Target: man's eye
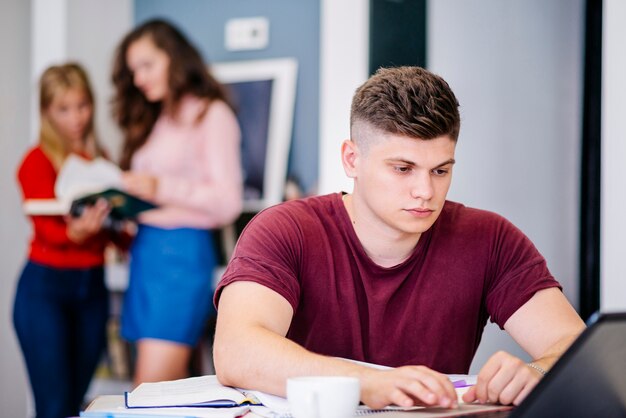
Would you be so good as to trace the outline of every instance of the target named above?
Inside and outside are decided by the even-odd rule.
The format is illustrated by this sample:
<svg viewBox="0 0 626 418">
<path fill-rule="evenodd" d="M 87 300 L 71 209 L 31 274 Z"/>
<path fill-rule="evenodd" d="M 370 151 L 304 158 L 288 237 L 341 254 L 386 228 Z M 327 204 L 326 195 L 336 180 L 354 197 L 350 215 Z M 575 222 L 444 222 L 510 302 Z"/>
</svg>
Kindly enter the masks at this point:
<svg viewBox="0 0 626 418">
<path fill-rule="evenodd" d="M 435 169 L 434 171 L 433 169 L 433 174 L 437 176 L 443 176 L 447 174 L 448 172 L 448 170 L 446 169 Z"/>
<path fill-rule="evenodd" d="M 406 173 L 410 171 L 410 167 L 406 166 L 394 166 L 394 170 L 401 173 Z"/>
</svg>

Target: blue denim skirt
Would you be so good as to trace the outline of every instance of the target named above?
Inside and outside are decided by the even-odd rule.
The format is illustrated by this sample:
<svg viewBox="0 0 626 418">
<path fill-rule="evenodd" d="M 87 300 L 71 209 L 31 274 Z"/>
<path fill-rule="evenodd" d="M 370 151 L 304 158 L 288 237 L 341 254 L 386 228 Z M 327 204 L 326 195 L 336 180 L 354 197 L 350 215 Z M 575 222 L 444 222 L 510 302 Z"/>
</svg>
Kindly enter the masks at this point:
<svg viewBox="0 0 626 418">
<path fill-rule="evenodd" d="M 145 338 L 165 340 L 192 346 L 196 344 L 201 335 L 212 307 L 212 278 L 217 258 L 211 231 L 188 228 L 166 229 L 141 224 L 130 251 L 130 275 L 128 288 L 125 294 L 122 316 L 122 336 L 130 342 Z"/>
</svg>

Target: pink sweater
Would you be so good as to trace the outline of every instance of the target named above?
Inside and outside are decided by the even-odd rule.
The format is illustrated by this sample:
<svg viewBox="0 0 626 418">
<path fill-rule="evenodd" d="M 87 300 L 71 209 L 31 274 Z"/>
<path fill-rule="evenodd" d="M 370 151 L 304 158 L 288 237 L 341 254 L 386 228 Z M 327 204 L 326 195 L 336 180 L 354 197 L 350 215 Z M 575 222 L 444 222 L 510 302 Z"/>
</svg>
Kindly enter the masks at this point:
<svg viewBox="0 0 626 418">
<path fill-rule="evenodd" d="M 146 142 L 133 156 L 131 167 L 133 171 L 155 175 L 158 180 L 156 202 L 160 208 L 143 213 L 138 220 L 142 223 L 165 228 L 189 227 L 202 229 L 222 226 L 231 222 L 240 214 L 242 206 L 242 171 L 240 159 L 240 130 L 234 114 L 226 104 L 220 101 L 212 102 L 204 116 L 200 120 L 196 119 L 202 108 L 202 102 L 194 97 L 186 97 L 181 104 L 179 116 L 176 120 L 168 116 L 160 116 Z"/>
</svg>

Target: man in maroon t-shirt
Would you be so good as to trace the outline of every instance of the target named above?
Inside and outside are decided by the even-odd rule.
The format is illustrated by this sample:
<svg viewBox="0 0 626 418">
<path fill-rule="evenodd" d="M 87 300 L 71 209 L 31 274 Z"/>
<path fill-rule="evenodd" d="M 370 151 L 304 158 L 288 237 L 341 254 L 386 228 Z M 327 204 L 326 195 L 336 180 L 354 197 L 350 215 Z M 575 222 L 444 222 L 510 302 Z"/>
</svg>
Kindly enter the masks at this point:
<svg viewBox="0 0 626 418">
<path fill-rule="evenodd" d="M 343 142 L 341 152 L 345 173 L 355 181 L 353 193 L 322 196 L 282 204 L 263 211 L 247 225 L 215 295 L 218 313 L 214 355 L 218 378 L 224 384 L 284 395 L 287 377 L 302 375 L 350 375 L 360 377 L 362 402 L 372 407 L 426 405 L 456 407 L 456 393 L 445 373 L 467 373 L 488 318 L 508 332 L 535 360 L 528 364 L 503 351 L 491 357 L 479 372 L 477 384 L 464 395 L 464 401 L 519 403 L 585 327 L 567 300 L 538 252 L 526 236 L 501 216 L 445 200 L 451 180 L 460 122 L 456 97 L 442 78 L 415 66 L 380 70 L 356 91 L 351 110 L 351 139 Z M 395 367 L 385 372 L 346 361 L 342 357 Z"/>
</svg>

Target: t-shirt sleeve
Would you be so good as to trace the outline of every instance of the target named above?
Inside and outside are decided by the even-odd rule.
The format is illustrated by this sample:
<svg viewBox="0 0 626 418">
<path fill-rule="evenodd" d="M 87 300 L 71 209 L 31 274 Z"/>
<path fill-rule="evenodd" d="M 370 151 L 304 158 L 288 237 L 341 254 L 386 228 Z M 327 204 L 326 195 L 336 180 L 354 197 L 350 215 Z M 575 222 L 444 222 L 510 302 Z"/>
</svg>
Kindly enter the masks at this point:
<svg viewBox="0 0 626 418">
<path fill-rule="evenodd" d="M 56 178 L 56 174 L 51 164 L 41 151 L 31 151 L 26 156 L 18 169 L 17 177 L 21 190 L 23 200 L 32 199 L 51 199 L 55 198 L 54 186 Z M 51 245 L 57 246 L 74 245 L 67 235 L 67 225 L 61 216 L 31 216 L 35 235 L 41 240 Z"/>
<path fill-rule="evenodd" d="M 505 322 L 538 291 L 544 289 L 554 287 L 562 288 L 549 271 L 546 261 L 526 235 L 504 218 L 499 218 L 496 228 L 495 238 L 492 244 L 490 259 L 490 271 L 486 297 L 487 307 L 491 320 L 503 330 Z"/>
<path fill-rule="evenodd" d="M 222 290 L 228 285 L 238 281 L 249 281 L 258 283 L 278 293 L 287 300 L 295 311 L 298 306 L 300 295 L 299 273 L 303 244 L 301 229 L 295 219 L 279 205 L 265 210 L 252 219 L 242 233 L 238 241 L 232 258 L 216 290 L 214 298 L 215 306 L 219 308 L 219 300 Z"/>
</svg>

